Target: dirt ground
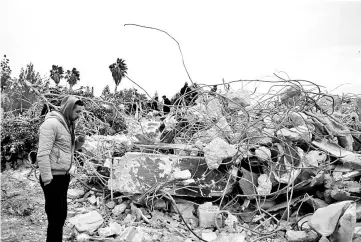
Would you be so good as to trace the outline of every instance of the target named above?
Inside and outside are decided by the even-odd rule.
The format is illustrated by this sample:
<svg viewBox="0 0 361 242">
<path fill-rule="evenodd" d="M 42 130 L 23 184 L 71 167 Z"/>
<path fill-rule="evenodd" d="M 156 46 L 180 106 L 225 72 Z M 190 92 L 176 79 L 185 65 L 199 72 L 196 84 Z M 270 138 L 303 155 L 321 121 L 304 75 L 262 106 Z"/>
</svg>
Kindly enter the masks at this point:
<svg viewBox="0 0 361 242">
<path fill-rule="evenodd" d="M 34 176 L 26 177 L 29 174 L 30 168 L 21 167 L 16 170 L 6 170 L 1 175 L 1 241 L 7 242 L 38 241 L 46 241 L 46 236 L 47 220 L 44 208 L 44 199 L 43 192 L 38 182 Z M 64 230 L 64 237 L 70 236 L 71 231 L 67 223 Z"/>
</svg>

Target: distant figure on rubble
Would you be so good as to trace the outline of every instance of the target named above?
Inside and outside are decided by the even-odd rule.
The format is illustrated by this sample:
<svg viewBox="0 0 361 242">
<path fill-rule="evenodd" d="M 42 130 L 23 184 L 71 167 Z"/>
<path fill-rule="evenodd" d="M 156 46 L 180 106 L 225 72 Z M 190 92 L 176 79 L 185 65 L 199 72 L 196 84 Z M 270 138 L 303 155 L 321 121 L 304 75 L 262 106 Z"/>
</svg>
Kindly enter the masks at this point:
<svg viewBox="0 0 361 242">
<path fill-rule="evenodd" d="M 194 104 L 195 106 L 195 102 L 198 97 L 198 91 L 199 87 L 197 83 L 195 83 L 191 86 L 190 91 L 190 92 L 188 96 L 188 100 L 187 105 L 193 106 Z"/>
<path fill-rule="evenodd" d="M 162 97 L 164 101 L 163 110 L 163 111 L 165 115 L 169 113 L 170 112 L 170 108 L 171 102 L 164 94 Z"/>
<path fill-rule="evenodd" d="M 158 106 L 159 99 L 157 95 L 154 99 L 154 100 L 151 105 L 151 109 L 157 111 L 159 111 Z"/>
<path fill-rule="evenodd" d="M 75 122 L 80 116 L 84 109 L 84 103 L 80 100 L 73 96 L 66 96 L 61 103 L 60 111 L 52 111 L 47 114 L 44 121 L 39 130 L 39 146 L 37 154 L 37 158 L 40 174 L 40 184 L 43 190 L 45 198 L 45 209 L 48 221 L 47 236 L 47 242 L 61 242 L 63 235 L 63 228 L 67 215 L 67 193 L 70 180 L 70 176 L 69 172 L 73 161 L 74 151 L 81 148 L 85 141 L 85 136 L 80 136 L 75 139 L 74 127 L 75 129 Z"/>
<path fill-rule="evenodd" d="M 185 82 L 184 86 L 181 88 L 180 93 L 180 98 L 185 105 L 188 105 L 190 100 L 191 100 L 191 98 L 189 94 L 191 92 L 191 88 L 188 86 L 188 82 Z"/>
<path fill-rule="evenodd" d="M 217 92 L 217 85 L 215 85 L 211 88 L 211 92 L 215 92 L 213 93 Z"/>
</svg>

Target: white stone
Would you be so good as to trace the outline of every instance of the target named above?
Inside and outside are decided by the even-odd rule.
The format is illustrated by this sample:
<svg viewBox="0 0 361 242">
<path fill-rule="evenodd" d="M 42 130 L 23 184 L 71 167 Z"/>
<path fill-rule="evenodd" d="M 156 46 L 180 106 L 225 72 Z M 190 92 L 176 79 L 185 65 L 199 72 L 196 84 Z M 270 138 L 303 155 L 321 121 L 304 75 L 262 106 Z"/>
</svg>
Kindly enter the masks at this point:
<svg viewBox="0 0 361 242">
<path fill-rule="evenodd" d="M 184 170 L 182 171 L 175 171 L 173 174 L 173 178 L 176 179 L 183 179 L 181 180 L 189 179 L 191 178 L 191 174 L 189 170 Z"/>
<path fill-rule="evenodd" d="M 113 209 L 116 205 L 117 204 L 113 201 L 108 201 L 110 202 L 106 203 L 106 205 L 109 209 Z"/>
<path fill-rule="evenodd" d="M 204 156 L 209 169 L 217 169 L 224 159 L 235 155 L 237 151 L 234 146 L 229 144 L 225 141 L 222 139 L 217 137 L 206 146 L 204 150 Z"/>
<path fill-rule="evenodd" d="M 97 200 L 95 196 L 94 195 L 92 196 L 87 198 L 88 202 L 93 205 L 95 205 L 97 202 Z"/>
<path fill-rule="evenodd" d="M 86 242 L 90 240 L 90 236 L 88 234 L 82 233 L 80 235 L 79 233 L 76 237 L 76 241 L 82 242 Z"/>
<path fill-rule="evenodd" d="M 320 163 L 325 161 L 327 157 L 327 156 L 324 152 L 315 150 L 311 150 L 313 151 L 309 151 L 305 156 L 305 163 L 307 166 L 318 167 Z"/>
<path fill-rule="evenodd" d="M 255 150 L 255 154 L 257 158 L 261 160 L 261 161 L 270 160 L 271 156 L 271 151 L 267 148 L 263 146 L 259 147 L 259 148 Z"/>
<path fill-rule="evenodd" d="M 121 203 L 123 204 L 116 205 L 112 211 L 113 215 L 118 216 L 124 212 L 127 206 L 125 203 Z"/>
<path fill-rule="evenodd" d="M 215 225 L 215 218 L 216 214 L 219 210 L 219 207 L 217 206 L 212 205 L 212 203 L 210 202 L 206 202 L 198 207 L 198 213 L 199 223 L 199 227 L 204 228 L 214 227 Z"/>
<path fill-rule="evenodd" d="M 202 232 L 202 239 L 206 240 L 207 241 L 212 241 L 216 239 L 217 239 L 217 234 L 214 232 Z"/>
<path fill-rule="evenodd" d="M 101 215 L 96 211 L 92 211 L 90 212 L 85 214 L 81 214 L 69 219 L 69 222 L 74 225 L 79 232 L 86 232 L 90 234 L 94 233 L 103 223 L 104 221 Z"/>
<path fill-rule="evenodd" d="M 272 183 L 270 177 L 266 174 L 261 174 L 258 179 L 258 183 L 257 192 L 259 195 L 269 195 L 271 193 L 272 187 Z"/>
<path fill-rule="evenodd" d="M 316 211 L 309 220 L 309 224 L 312 229 L 316 231 L 321 235 L 324 236 L 330 236 L 335 230 L 341 216 L 344 211 L 345 207 L 350 205 L 352 201 L 342 201 L 344 202 L 340 202 L 332 204 L 326 207 L 317 209 Z M 356 213 L 356 207 L 355 209 L 355 215 Z"/>
<path fill-rule="evenodd" d="M 98 231 L 99 236 L 104 237 L 108 237 L 113 235 L 112 231 L 110 227 L 106 227 L 104 228 L 99 228 Z"/>
</svg>

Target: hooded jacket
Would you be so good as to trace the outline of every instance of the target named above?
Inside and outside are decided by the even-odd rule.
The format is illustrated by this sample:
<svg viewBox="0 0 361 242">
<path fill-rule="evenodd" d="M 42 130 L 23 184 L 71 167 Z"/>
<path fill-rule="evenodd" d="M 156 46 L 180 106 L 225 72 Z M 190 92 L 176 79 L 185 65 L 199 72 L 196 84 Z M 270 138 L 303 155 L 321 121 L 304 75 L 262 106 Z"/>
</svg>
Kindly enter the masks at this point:
<svg viewBox="0 0 361 242">
<path fill-rule="evenodd" d="M 78 149 L 84 144 L 75 140 L 74 129 L 74 122 L 71 121 L 71 117 L 75 103 L 78 99 L 72 96 L 68 96 L 63 99 L 60 110 L 58 111 L 53 111 L 47 114 L 44 121 L 39 130 L 39 144 L 37 158 L 42 181 L 46 184 L 50 182 L 53 178 L 53 175 L 64 174 L 70 171 L 73 159 L 74 150 Z"/>
</svg>

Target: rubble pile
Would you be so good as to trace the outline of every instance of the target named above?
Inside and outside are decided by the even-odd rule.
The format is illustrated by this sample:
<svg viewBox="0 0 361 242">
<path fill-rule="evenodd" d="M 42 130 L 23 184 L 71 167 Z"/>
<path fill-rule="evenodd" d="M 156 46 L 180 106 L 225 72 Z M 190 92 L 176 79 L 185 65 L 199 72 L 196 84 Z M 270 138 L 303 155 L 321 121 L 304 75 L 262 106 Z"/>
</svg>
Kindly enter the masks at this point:
<svg viewBox="0 0 361 242">
<path fill-rule="evenodd" d="M 82 179 L 85 175 L 98 177 L 105 189 L 103 194 L 89 191 L 94 194 L 69 191 L 70 199 L 81 199 L 102 209 L 102 215 L 95 211 L 77 215 L 69 220 L 76 230 L 78 241 L 85 241 L 91 238 L 111 237 L 120 241 L 153 241 L 159 235 L 149 232 L 149 227 L 154 228 L 161 224 L 178 231 L 181 241 L 361 241 L 361 204 L 359 200 L 361 193 L 361 139 L 360 124 L 361 108 L 357 99 L 340 100 L 340 98 L 322 93 L 317 86 L 299 81 L 289 81 L 272 87 L 267 94 L 257 94 L 244 89 L 215 92 L 205 91 L 206 87 L 199 87 L 186 95 L 192 95 L 194 101 L 187 105 L 181 103 L 172 107 L 171 112 L 164 117 L 144 114 L 142 118 L 126 117 L 129 132 L 115 136 L 93 136 L 88 138 L 80 155 L 83 165 L 78 167 L 78 176 Z"/>
</svg>

